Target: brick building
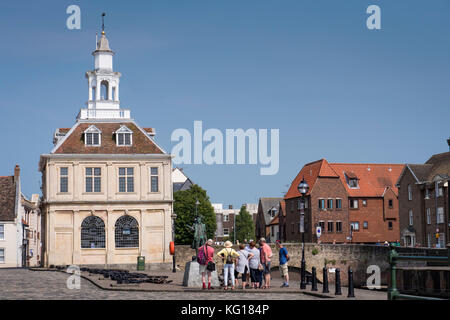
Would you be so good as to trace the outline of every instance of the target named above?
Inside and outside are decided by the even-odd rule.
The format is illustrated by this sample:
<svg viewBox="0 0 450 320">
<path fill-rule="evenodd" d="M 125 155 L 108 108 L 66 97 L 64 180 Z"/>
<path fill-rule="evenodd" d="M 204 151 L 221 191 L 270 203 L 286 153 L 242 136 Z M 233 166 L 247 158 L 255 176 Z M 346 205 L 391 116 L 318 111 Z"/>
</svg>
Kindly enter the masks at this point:
<svg viewBox="0 0 450 320">
<path fill-rule="evenodd" d="M 315 233 L 315 228 L 320 225 L 322 229 L 321 243 L 344 243 L 348 242 L 359 243 L 376 243 L 382 241 L 399 241 L 398 205 L 397 190 L 395 183 L 405 165 L 395 164 L 331 164 L 322 159 L 305 165 L 292 183 L 285 197 L 286 205 L 286 241 L 297 241 L 301 240 L 299 215 L 300 211 L 300 195 L 297 188 L 303 177 L 311 188 L 306 195 L 305 212 L 305 241 L 314 242 L 318 240 Z"/>
<path fill-rule="evenodd" d="M 449 222 L 449 189 L 448 187 L 450 179 L 450 152 L 433 155 L 425 164 L 407 164 L 404 169 L 399 178 L 397 184 L 399 191 L 399 196 L 401 241 L 403 245 L 412 247 L 417 246 L 435 247 L 438 242 L 440 247 L 442 247 L 449 243 L 448 236 L 450 232 Z"/>
<path fill-rule="evenodd" d="M 280 208 L 280 202 L 284 198 L 260 198 L 258 205 L 258 210 L 255 223 L 255 236 L 257 240 L 263 237 L 268 241 L 266 242 L 272 242 L 271 236 L 271 232 L 270 224 L 273 218 L 279 214 Z"/>
</svg>

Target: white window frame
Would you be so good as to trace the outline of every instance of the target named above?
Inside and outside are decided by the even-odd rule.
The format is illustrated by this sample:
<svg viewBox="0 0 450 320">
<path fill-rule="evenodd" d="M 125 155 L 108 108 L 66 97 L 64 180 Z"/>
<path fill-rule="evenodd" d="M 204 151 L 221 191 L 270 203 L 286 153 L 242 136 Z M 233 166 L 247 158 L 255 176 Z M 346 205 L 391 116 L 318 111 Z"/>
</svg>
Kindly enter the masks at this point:
<svg viewBox="0 0 450 320">
<path fill-rule="evenodd" d="M 223 235 L 224 237 L 228 237 L 230 235 L 229 232 L 229 228 L 223 228 Z M 227 232 L 224 231 L 227 230 Z"/>
<path fill-rule="evenodd" d="M 117 183 L 118 181 L 117 189 L 118 187 L 118 192 L 123 194 L 126 193 L 135 193 L 136 191 L 135 185 L 136 185 L 135 173 L 136 173 L 135 167 L 119 167 L 118 170 L 117 174 L 118 178 Z M 125 178 L 125 191 L 120 191 L 120 178 Z M 131 177 L 133 178 L 133 189 L 132 191 L 128 191 L 129 189 L 128 178 Z M 133 169 L 133 174 L 131 175 L 128 174 L 128 169 L 131 169 L 129 168 Z M 120 169 L 125 169 L 125 174 L 123 175 L 120 174 Z"/>
<path fill-rule="evenodd" d="M 342 210 L 342 198 L 336 198 L 335 201 L 336 201 L 335 206 L 336 210 Z M 339 199 L 339 204 L 340 204 L 338 207 L 338 201 Z"/>
<path fill-rule="evenodd" d="M 84 131 L 84 138 L 85 146 L 93 147 L 97 147 L 101 146 L 101 143 L 102 133 L 95 125 L 91 125 L 89 128 Z M 94 139 L 92 135 L 92 144 L 88 144 L 88 134 L 98 134 L 98 144 L 94 144 Z"/>
<path fill-rule="evenodd" d="M 0 232 L 0 240 L 5 240 L 5 224 L 0 224 L 0 228 L 3 230 Z"/>
<path fill-rule="evenodd" d="M 413 226 L 414 221 L 413 216 L 413 209 L 409 209 L 409 225 L 412 226 Z"/>
<path fill-rule="evenodd" d="M 154 166 L 149 168 L 150 181 L 149 182 L 149 188 L 151 193 L 156 193 L 160 192 L 160 169 L 158 166 Z M 157 178 L 157 190 L 155 191 L 152 190 L 152 178 L 155 177 Z M 157 174 L 152 174 L 152 169 L 155 168 L 157 169 Z"/>
<path fill-rule="evenodd" d="M 411 201 L 412 199 L 412 188 L 410 184 L 409 183 L 407 187 L 408 191 L 408 200 Z"/>
<path fill-rule="evenodd" d="M 101 193 L 102 187 L 102 168 L 100 167 L 86 167 L 84 171 L 85 171 L 85 192 L 88 193 Z M 88 187 L 87 180 L 88 177 L 92 179 L 92 183 L 91 188 L 92 186 L 92 191 L 87 191 L 87 185 Z M 95 191 L 95 181 L 96 179 L 100 179 L 100 191 Z M 95 169 L 99 169 L 100 171 L 100 175 L 95 175 Z M 92 174 L 90 175 L 87 174 L 87 169 L 91 169 L 92 170 Z"/>
<path fill-rule="evenodd" d="M 229 214 L 224 214 L 223 217 L 223 222 L 229 222 Z"/>
<path fill-rule="evenodd" d="M 351 202 L 350 209 L 359 209 L 359 203 L 358 199 L 350 199 L 350 204 Z M 356 203 L 356 206 L 353 205 Z"/>
<path fill-rule="evenodd" d="M 133 145 L 133 131 L 124 125 L 123 125 L 115 132 L 116 140 L 116 145 L 120 147 L 128 147 Z M 128 144 L 125 143 L 126 139 L 125 138 L 126 133 L 130 135 L 130 143 Z M 119 137 L 120 135 L 124 135 L 122 144 L 119 143 Z"/>
<path fill-rule="evenodd" d="M 0 264 L 5 264 L 6 262 L 6 249 L 4 248 L 0 248 L 0 251 L 4 251 L 3 252 L 2 258 L 3 256 L 3 261 L 0 260 Z"/>
<path fill-rule="evenodd" d="M 432 209 L 428 208 L 426 210 L 427 224 L 430 225 L 431 223 L 431 210 Z"/>
<path fill-rule="evenodd" d="M 69 192 L 69 167 L 67 166 L 62 166 L 58 168 L 59 180 L 59 193 L 64 194 L 70 193 Z M 67 189 L 66 191 L 62 191 L 62 179 L 65 178 L 67 182 Z M 61 171 L 62 171 L 63 168 L 67 170 L 67 174 L 63 175 Z"/>
<path fill-rule="evenodd" d="M 442 207 L 438 207 L 436 212 L 437 216 L 436 218 L 437 224 L 443 224 L 445 222 L 444 219 L 444 208 Z"/>
</svg>

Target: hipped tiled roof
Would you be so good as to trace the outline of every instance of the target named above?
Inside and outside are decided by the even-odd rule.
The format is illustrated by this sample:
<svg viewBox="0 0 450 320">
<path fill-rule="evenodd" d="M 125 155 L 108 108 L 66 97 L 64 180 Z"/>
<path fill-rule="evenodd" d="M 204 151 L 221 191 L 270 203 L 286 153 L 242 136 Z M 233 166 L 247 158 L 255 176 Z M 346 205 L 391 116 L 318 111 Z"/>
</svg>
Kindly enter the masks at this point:
<svg viewBox="0 0 450 320">
<path fill-rule="evenodd" d="M 98 123 L 90 122 L 88 123 L 81 123 L 77 124 L 73 131 L 64 140 L 54 153 L 57 154 L 162 154 L 163 152 L 153 141 L 132 122 L 128 122 Z M 117 146 L 114 134 L 123 124 L 133 132 L 132 142 L 132 146 Z M 86 146 L 84 140 L 84 131 L 91 126 L 92 124 L 101 131 L 101 146 Z"/>
</svg>

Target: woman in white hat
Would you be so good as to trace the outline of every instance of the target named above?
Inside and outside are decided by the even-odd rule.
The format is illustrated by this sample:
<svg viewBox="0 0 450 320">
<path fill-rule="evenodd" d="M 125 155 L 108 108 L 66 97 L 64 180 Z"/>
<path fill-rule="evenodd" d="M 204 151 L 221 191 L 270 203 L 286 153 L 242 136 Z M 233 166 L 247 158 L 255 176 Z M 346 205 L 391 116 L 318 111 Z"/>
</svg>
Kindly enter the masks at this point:
<svg viewBox="0 0 450 320">
<path fill-rule="evenodd" d="M 228 273 L 230 273 L 232 290 L 234 290 L 235 286 L 234 264 L 235 260 L 240 255 L 232 248 L 232 244 L 230 241 L 226 241 L 224 245 L 225 248 L 221 250 L 218 254 L 222 259 L 224 262 L 224 271 L 223 269 L 224 277 L 224 290 L 228 290 Z"/>
</svg>

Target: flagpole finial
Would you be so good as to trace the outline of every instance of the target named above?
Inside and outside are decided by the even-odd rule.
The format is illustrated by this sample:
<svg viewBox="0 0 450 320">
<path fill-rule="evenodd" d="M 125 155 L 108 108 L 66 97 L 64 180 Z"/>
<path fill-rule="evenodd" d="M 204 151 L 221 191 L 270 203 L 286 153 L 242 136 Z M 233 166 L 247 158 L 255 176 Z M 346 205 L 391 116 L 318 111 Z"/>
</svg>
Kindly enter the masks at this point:
<svg viewBox="0 0 450 320">
<path fill-rule="evenodd" d="M 106 34 L 105 33 L 104 28 L 104 18 L 106 15 L 106 13 L 102 13 L 102 35 Z"/>
</svg>

